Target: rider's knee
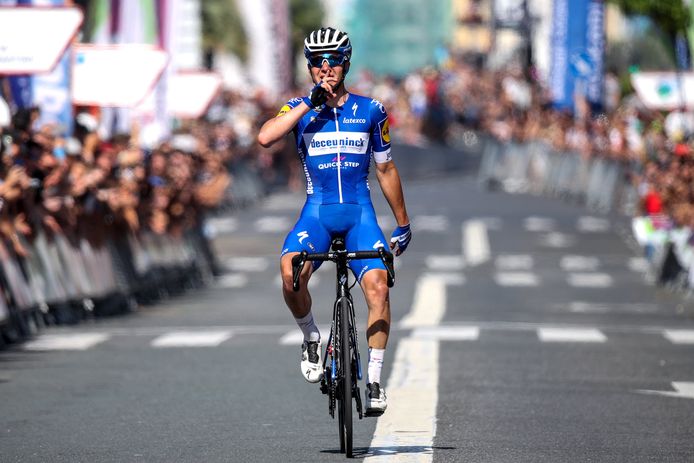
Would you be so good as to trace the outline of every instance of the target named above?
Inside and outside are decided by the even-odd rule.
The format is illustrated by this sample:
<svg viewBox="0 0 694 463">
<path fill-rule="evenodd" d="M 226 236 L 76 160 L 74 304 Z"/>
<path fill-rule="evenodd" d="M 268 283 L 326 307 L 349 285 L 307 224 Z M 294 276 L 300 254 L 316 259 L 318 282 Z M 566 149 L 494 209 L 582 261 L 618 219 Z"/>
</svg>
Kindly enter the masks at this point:
<svg viewBox="0 0 694 463">
<path fill-rule="evenodd" d="M 364 282 L 364 288 L 366 295 L 367 299 L 372 300 L 386 300 L 388 296 L 389 290 L 387 283 L 385 279 L 378 278 L 374 278 Z"/>
</svg>

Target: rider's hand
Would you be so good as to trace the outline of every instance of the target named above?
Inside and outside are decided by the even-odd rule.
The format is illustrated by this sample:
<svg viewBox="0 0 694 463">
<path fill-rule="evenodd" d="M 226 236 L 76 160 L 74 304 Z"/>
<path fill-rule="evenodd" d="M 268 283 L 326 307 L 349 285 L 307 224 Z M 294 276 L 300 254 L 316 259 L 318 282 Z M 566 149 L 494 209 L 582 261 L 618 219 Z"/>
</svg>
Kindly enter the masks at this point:
<svg viewBox="0 0 694 463">
<path fill-rule="evenodd" d="M 308 105 L 311 108 L 315 108 L 322 105 L 333 95 L 331 85 L 325 82 L 319 82 L 313 87 L 308 96 L 303 98 L 304 103 Z"/>
<path fill-rule="evenodd" d="M 408 225 L 402 226 L 398 226 L 393 232 L 391 236 L 390 243 L 390 247 L 397 256 L 401 255 L 407 248 L 411 239 L 412 235 L 409 223 Z"/>
</svg>

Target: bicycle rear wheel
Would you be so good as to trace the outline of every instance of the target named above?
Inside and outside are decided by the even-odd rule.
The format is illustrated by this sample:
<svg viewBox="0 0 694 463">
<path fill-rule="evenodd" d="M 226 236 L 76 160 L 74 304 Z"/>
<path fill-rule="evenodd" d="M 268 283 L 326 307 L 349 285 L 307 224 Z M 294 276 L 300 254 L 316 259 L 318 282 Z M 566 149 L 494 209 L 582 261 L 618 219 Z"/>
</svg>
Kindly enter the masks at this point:
<svg viewBox="0 0 694 463">
<path fill-rule="evenodd" d="M 341 409 L 343 417 L 341 430 L 341 436 L 344 436 L 344 451 L 347 458 L 352 458 L 353 454 L 352 399 L 352 360 L 349 332 L 349 302 L 347 298 L 343 298 L 340 304 L 340 326 L 341 337 L 340 348 L 341 346 L 340 358 L 342 373 L 341 393 L 342 397 Z"/>
</svg>

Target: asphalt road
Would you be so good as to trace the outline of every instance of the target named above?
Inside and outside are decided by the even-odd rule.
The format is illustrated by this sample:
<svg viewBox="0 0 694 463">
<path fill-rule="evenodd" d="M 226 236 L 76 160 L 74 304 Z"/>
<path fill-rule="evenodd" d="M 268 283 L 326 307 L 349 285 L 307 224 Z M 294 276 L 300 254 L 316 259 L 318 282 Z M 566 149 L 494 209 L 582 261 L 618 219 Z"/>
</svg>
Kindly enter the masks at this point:
<svg viewBox="0 0 694 463">
<path fill-rule="evenodd" d="M 622 218 L 593 215 L 578 207 L 543 198 L 486 192 L 478 188 L 469 170 L 433 169 L 421 160 L 427 150 L 405 159 L 406 195 L 415 237 L 398 264 L 398 282 L 392 294 L 394 324 L 384 370 L 390 405 L 385 416 L 355 422 L 356 457 L 367 461 L 510 462 L 690 462 L 694 460 L 694 333 L 693 308 L 688 301 L 653 286 L 644 278 L 643 263 L 627 238 L 628 223 Z M 215 249 L 228 272 L 212 287 L 146 308 L 132 315 L 47 331 L 24 346 L 0 352 L 0 462 L 284 462 L 339 461 L 337 423 L 327 415 L 327 398 L 302 378 L 298 368 L 300 339 L 280 293 L 277 267 L 279 248 L 301 205 L 302 195 L 274 195 L 257 207 L 214 220 Z M 315 317 L 322 326 L 329 324 L 335 270 L 324 264 L 313 284 Z M 387 235 L 393 227 L 385 202 L 372 181 L 374 201 Z M 358 320 L 363 328 L 367 313 L 361 295 L 356 296 Z M 366 345 L 363 333 L 360 339 L 364 358 Z"/>
</svg>

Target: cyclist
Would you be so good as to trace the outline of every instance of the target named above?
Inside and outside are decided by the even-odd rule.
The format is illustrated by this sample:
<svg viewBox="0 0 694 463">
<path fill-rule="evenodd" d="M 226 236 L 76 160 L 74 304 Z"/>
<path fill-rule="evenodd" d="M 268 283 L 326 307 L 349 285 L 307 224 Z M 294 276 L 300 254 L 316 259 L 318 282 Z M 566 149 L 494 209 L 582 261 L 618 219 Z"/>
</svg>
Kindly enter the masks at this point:
<svg viewBox="0 0 694 463">
<path fill-rule="evenodd" d="M 347 92 L 344 81 L 349 70 L 352 48 L 347 33 L 328 26 L 312 32 L 304 40 L 304 52 L 313 86 L 307 97 L 290 99 L 274 118 L 264 123 L 258 135 L 258 142 L 266 148 L 293 131 L 306 180 L 307 199 L 297 222 L 285 239 L 280 262 L 284 298 L 304 336 L 300 367 L 305 379 L 314 384 L 322 379 L 321 336 L 311 312 L 311 299 L 307 283 L 319 264 L 306 265 L 301 275 L 301 290 L 295 293 L 292 288 L 292 257 L 300 252 L 328 252 L 333 236 L 343 236 L 348 251 L 377 249 L 387 242 L 378 225 L 369 192 L 368 175 L 371 158 L 375 161 L 377 180 L 397 222 L 390 241 L 390 247 L 397 256 L 405 251 L 411 239 L 411 232 L 399 175 L 391 156 L 391 148 L 387 113 L 383 105 L 377 100 Z M 387 407 L 385 392 L 380 376 L 390 328 L 390 309 L 386 270 L 380 259 L 352 260 L 350 267 L 362 289 L 368 306 L 367 335 L 369 351 L 366 409 L 368 415 L 381 415 Z"/>
</svg>

